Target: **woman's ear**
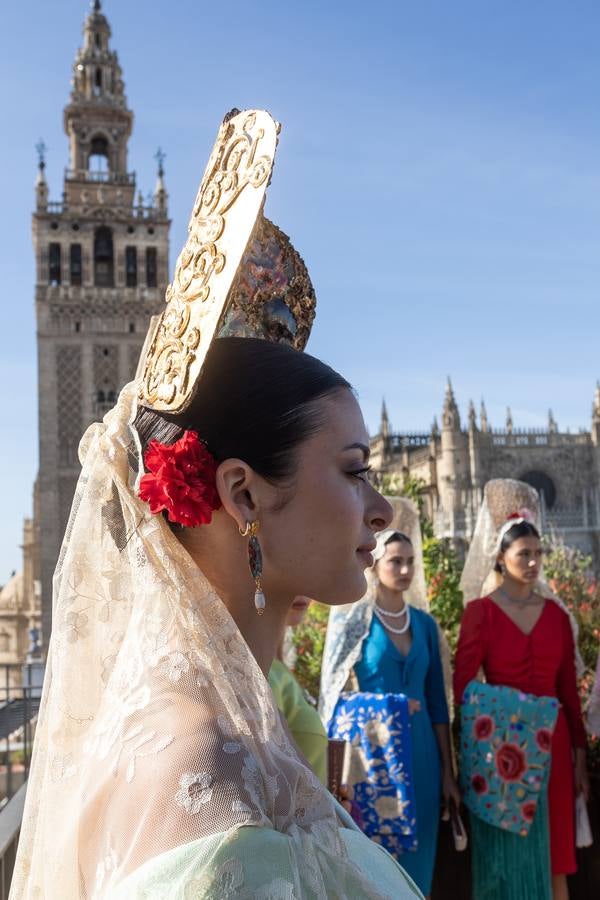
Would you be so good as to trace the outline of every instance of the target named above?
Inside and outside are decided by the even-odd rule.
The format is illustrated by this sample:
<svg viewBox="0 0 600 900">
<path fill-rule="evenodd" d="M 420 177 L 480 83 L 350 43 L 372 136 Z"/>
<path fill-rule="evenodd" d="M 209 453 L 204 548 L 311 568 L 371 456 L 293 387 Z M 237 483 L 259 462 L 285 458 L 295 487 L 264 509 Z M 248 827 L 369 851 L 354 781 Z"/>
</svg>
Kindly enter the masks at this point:
<svg viewBox="0 0 600 900">
<path fill-rule="evenodd" d="M 254 522 L 258 517 L 259 502 L 257 495 L 256 474 L 249 465 L 238 459 L 232 458 L 226 460 L 218 466 L 216 477 L 216 487 L 224 509 L 236 523 L 239 529 L 243 532 L 248 522 Z"/>
</svg>

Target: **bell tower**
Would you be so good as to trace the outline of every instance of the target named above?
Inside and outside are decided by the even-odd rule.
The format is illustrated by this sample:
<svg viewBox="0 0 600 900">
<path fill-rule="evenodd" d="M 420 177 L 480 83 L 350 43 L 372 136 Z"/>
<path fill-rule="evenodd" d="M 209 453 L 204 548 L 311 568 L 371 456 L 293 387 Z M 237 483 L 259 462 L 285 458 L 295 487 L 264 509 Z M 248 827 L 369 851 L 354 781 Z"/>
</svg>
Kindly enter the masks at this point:
<svg viewBox="0 0 600 900">
<path fill-rule="evenodd" d="M 63 179 L 62 202 L 50 202 L 45 175 L 45 146 L 38 144 L 39 169 L 35 187 L 36 208 L 33 217 L 33 240 L 36 263 L 35 297 L 37 326 L 39 425 L 39 518 L 43 640 L 46 649 L 51 627 L 52 580 L 79 473 L 78 444 L 86 428 L 113 406 L 120 388 L 133 376 L 151 316 L 162 309 L 168 277 L 168 244 L 169 238 L 168 197 L 164 181 L 164 154 L 157 152 L 158 180 L 155 192 L 145 202 L 141 192 L 136 196 L 136 174 L 128 170 L 128 143 L 133 127 L 133 112 L 128 108 L 121 68 L 115 51 L 110 48 L 111 29 L 98 0 L 94 0 L 83 27 L 83 44 L 75 56 L 70 96 L 62 118 L 69 143 L 69 156 Z"/>
</svg>

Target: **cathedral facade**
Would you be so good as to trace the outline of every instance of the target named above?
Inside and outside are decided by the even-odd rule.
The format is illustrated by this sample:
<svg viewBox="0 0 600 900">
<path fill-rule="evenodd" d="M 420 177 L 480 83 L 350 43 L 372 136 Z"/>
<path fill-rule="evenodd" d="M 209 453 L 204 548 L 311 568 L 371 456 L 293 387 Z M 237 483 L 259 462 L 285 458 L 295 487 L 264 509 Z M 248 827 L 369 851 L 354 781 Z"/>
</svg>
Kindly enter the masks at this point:
<svg viewBox="0 0 600 900">
<path fill-rule="evenodd" d="M 418 478 L 422 483 L 426 514 L 432 519 L 437 536 L 452 538 L 459 546 L 467 544 L 471 537 L 486 481 L 495 478 L 511 477 L 529 483 L 539 491 L 542 503 L 542 528 L 545 533 L 554 533 L 566 543 L 592 556 L 596 569 L 600 570 L 600 383 L 597 387 L 592 407 L 591 428 L 574 434 L 560 430 L 551 411 L 545 429 L 522 429 L 515 427 L 509 409 L 504 428 L 491 428 L 483 402 L 478 416 L 472 402 L 469 407 L 466 427 L 462 422 L 450 381 L 448 380 L 440 427 L 436 418 L 428 433 L 398 433 L 393 431 L 384 402 L 378 434 L 371 439 L 371 460 L 374 471 L 381 483 L 392 489 L 399 488 L 406 477 Z"/>
<path fill-rule="evenodd" d="M 126 99 L 122 73 L 116 52 L 110 48 L 111 29 L 97 0 L 84 23 L 83 44 L 75 56 L 69 101 L 62 116 L 70 150 L 65 171 L 61 202 L 51 202 L 45 175 L 44 149 L 41 145 L 33 228 L 36 274 L 35 299 L 37 330 L 39 415 L 39 469 L 36 500 L 37 565 L 41 594 L 43 639 L 46 646 L 51 628 L 52 580 L 79 473 L 78 444 L 89 423 L 100 420 L 114 404 L 119 390 L 134 375 L 151 316 L 161 311 L 168 279 L 168 248 L 169 236 L 168 199 L 163 180 L 163 155 L 157 152 L 158 174 L 155 192 L 146 199 L 137 190 L 135 173 L 128 169 L 128 145 L 134 118 Z"/>
</svg>

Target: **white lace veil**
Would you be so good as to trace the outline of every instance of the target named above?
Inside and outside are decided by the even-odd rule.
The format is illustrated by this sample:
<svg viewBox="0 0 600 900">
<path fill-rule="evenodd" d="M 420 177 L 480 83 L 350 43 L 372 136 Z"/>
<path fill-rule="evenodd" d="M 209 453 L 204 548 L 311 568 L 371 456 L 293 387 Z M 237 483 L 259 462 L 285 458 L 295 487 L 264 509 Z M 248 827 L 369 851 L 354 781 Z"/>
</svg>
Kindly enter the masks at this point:
<svg viewBox="0 0 600 900">
<path fill-rule="evenodd" d="M 470 543 L 460 582 L 465 604 L 472 600 L 489 594 L 497 587 L 500 581 L 498 574 L 494 570 L 499 550 L 501 528 L 506 524 L 509 516 L 525 508 L 532 516 L 534 524 L 541 534 L 539 495 L 535 489 L 526 483 L 512 479 L 492 479 L 485 484 L 483 501 L 479 510 L 474 533 Z M 547 598 L 554 600 L 569 616 L 573 632 L 576 652 L 576 660 L 578 671 L 584 670 L 577 644 L 578 636 L 578 626 L 573 616 L 560 598 L 556 596 L 544 578 L 542 571 L 535 588 L 538 593 Z"/>
<path fill-rule="evenodd" d="M 375 564 L 384 556 L 386 543 L 395 532 L 399 532 L 408 537 L 412 545 L 414 553 L 414 576 L 410 587 L 406 594 L 406 599 L 411 605 L 424 610 L 428 609 L 427 591 L 425 581 L 422 543 L 419 512 L 413 501 L 405 497 L 387 497 L 394 511 L 391 525 L 385 530 L 377 535 L 377 546 L 373 554 Z M 374 566 L 367 574 L 368 584 L 368 594 L 371 599 L 377 584 L 377 577 Z"/>
<path fill-rule="evenodd" d="M 332 798 L 299 757 L 282 725 L 267 682 L 228 611 L 165 522 L 136 497 L 138 448 L 130 426 L 135 408 L 135 383 L 124 387 L 115 409 L 86 432 L 80 450 L 82 470 L 55 577 L 54 623 L 11 897 L 52 900 L 109 898 L 123 877 L 146 861 L 195 840 L 250 825 L 269 827 L 290 836 L 299 896 L 319 896 L 319 874 L 340 864 L 351 866 L 340 840 Z M 204 893 L 190 881 L 190 897 L 221 896 L 216 887 Z M 356 885 L 365 881 L 356 868 Z"/>
</svg>

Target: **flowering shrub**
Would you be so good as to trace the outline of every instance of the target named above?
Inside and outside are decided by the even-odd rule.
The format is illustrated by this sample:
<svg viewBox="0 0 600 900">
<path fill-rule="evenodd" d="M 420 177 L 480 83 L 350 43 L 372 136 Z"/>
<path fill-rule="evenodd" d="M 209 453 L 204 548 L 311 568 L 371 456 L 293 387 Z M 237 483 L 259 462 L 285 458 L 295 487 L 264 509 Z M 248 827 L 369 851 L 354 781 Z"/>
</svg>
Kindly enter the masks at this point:
<svg viewBox="0 0 600 900">
<path fill-rule="evenodd" d="M 562 599 L 576 619 L 579 629 L 578 645 L 586 669 L 578 682 L 584 710 L 592 689 L 600 641 L 600 586 L 592 571 L 592 559 L 577 549 L 565 546 L 563 542 L 547 541 L 545 549 L 544 572 L 552 590 Z M 588 744 L 588 762 L 590 770 L 600 774 L 600 735 L 590 737 Z"/>
<path fill-rule="evenodd" d="M 296 654 L 293 670 L 298 681 L 310 696 L 316 700 L 319 696 L 320 685 L 321 665 L 329 613 L 329 607 L 314 601 L 310 606 L 303 622 L 293 630 L 293 635 L 292 639 Z"/>
</svg>

